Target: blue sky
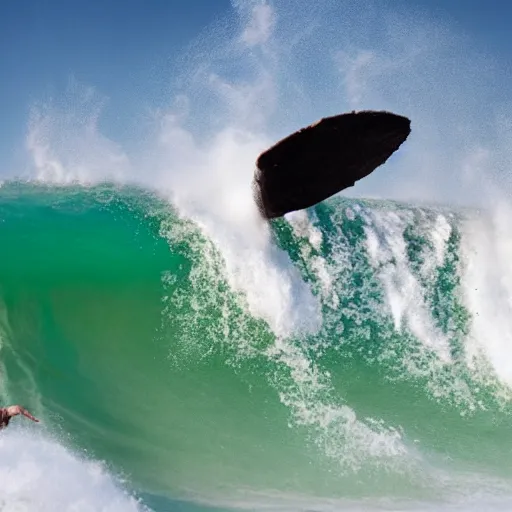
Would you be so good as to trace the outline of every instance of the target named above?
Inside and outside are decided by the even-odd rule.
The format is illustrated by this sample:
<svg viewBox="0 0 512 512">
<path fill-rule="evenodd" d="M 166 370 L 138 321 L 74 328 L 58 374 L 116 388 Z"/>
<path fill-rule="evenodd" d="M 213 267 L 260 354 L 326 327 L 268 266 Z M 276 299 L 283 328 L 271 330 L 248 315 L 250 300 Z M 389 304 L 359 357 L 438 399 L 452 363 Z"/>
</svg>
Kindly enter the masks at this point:
<svg viewBox="0 0 512 512">
<path fill-rule="evenodd" d="M 478 38 L 480 44 L 486 51 L 499 53 L 505 58 L 510 59 L 512 48 L 512 40 L 509 29 L 509 21 L 512 10 L 512 5 L 505 0 L 492 0 L 488 2 L 484 0 L 424 0 L 412 2 L 431 15 L 445 20 L 468 33 L 472 37 Z"/>
<path fill-rule="evenodd" d="M 149 105 L 166 105 L 172 102 L 172 79 L 190 62 L 177 59 L 205 28 L 217 20 L 228 19 L 224 34 L 230 34 L 233 6 L 228 0 L 189 0 L 185 2 L 166 0 L 21 0 L 17 2 L 2 2 L 0 16 L 0 166 L 10 165 L 12 155 L 22 151 L 31 108 L 36 104 L 63 95 L 71 77 L 85 86 L 93 86 L 100 95 L 109 99 L 103 122 L 108 137 L 121 141 L 130 136 L 129 124 Z M 446 81 L 445 88 L 459 87 L 458 95 L 467 94 L 469 102 L 483 90 L 498 102 L 510 102 L 508 86 L 512 68 L 512 39 L 509 35 L 509 21 L 512 15 L 512 4 L 506 2 L 475 0 L 396 0 L 375 3 L 413 23 L 416 15 L 432 24 L 424 40 L 433 48 L 424 60 L 439 76 L 439 84 L 448 74 L 457 75 L 459 59 L 466 60 L 461 66 L 460 80 Z M 350 101 L 335 103 L 332 99 L 337 93 L 326 99 L 332 85 L 315 59 L 313 53 L 325 47 L 326 34 L 340 35 L 338 54 L 344 44 L 349 46 L 366 29 L 363 2 L 372 5 L 370 0 L 325 0 L 330 7 L 323 18 L 329 27 L 319 29 L 325 39 L 311 40 L 310 47 L 304 46 L 302 54 L 312 53 L 313 58 L 292 60 L 279 88 L 287 100 L 293 97 L 292 84 L 284 79 L 294 70 L 309 87 L 308 110 L 295 119 L 293 101 L 288 106 L 291 126 L 349 106 L 378 107 L 379 96 L 354 94 L 354 86 L 364 86 L 359 72 L 369 63 L 380 72 L 389 72 L 396 35 L 379 47 L 370 31 L 360 42 L 362 50 L 351 54 L 345 84 Z M 308 29 L 300 23 L 305 5 L 311 11 L 308 16 L 314 17 L 315 8 L 301 0 L 280 1 L 297 21 L 290 21 L 279 43 L 284 44 L 297 33 Z M 500 79 L 496 82 L 484 83 L 478 63 L 473 58 L 474 51 L 490 57 Z M 450 37 L 443 35 L 444 47 L 435 49 L 435 27 L 439 24 L 463 37 L 453 46 Z M 415 92 L 416 84 L 410 84 L 411 96 L 402 103 L 405 110 L 419 98 L 428 106 L 424 88 L 422 99 Z M 421 46 L 421 41 L 413 38 L 425 23 L 420 20 L 407 36 L 415 44 Z M 254 5 L 265 4 L 265 0 L 236 0 L 238 4 Z M 247 62 L 238 68 L 248 70 L 255 65 L 249 59 L 254 50 L 249 48 Z M 201 53 L 209 53 L 210 40 L 202 40 Z M 456 113 L 471 117 L 471 105 L 464 111 L 457 105 Z M 371 69 L 364 77 L 366 82 L 378 75 Z M 304 91 L 298 91 L 295 102 L 304 101 Z M 420 76 L 422 68 L 420 61 L 413 70 Z M 468 144 L 462 140 L 452 142 L 454 146 Z M 208 119 L 214 115 L 205 110 L 201 113 Z M 212 38 L 212 53 L 219 39 Z M 445 69 L 436 66 L 436 61 L 444 62 Z M 234 75 L 240 70 L 233 67 L 229 72 Z M 477 108 L 485 107 L 484 95 L 482 100 Z M 276 42 L 281 29 L 276 26 Z M 351 36 L 342 41 L 344 31 Z M 436 98 L 442 99 L 442 87 Z M 314 5 L 321 6 L 324 0 L 320 0 Z M 231 59 L 232 54 L 226 54 L 225 60 Z M 380 18 L 377 12 L 372 23 Z"/>
<path fill-rule="evenodd" d="M 42 100 L 49 94 L 57 94 L 65 87 L 70 75 L 82 83 L 94 86 L 114 102 L 113 108 L 126 106 L 135 97 L 155 94 L 165 85 L 168 62 L 206 26 L 230 8 L 229 0 L 198 1 L 194 0 L 179 2 L 172 0 L 22 0 L 14 2 L 3 2 L 0 11 L 0 110 L 0 133 L 4 141 L 0 146 L 3 151 L 22 137 L 31 103 Z"/>
</svg>

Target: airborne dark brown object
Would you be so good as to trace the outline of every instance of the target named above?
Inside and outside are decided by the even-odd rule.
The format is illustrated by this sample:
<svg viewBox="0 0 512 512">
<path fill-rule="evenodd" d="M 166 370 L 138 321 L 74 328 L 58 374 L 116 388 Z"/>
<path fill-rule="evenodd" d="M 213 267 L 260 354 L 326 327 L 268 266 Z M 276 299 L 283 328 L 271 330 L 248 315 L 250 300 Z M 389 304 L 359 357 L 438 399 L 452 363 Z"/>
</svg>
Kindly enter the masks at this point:
<svg viewBox="0 0 512 512">
<path fill-rule="evenodd" d="M 282 140 L 259 156 L 254 177 L 254 188 L 255 198 L 262 215 L 268 219 L 281 216 L 289 212 L 309 207 L 346 188 L 353 186 L 355 182 L 368 175 L 387 160 L 400 146 L 406 139 L 410 132 L 410 122 L 408 118 L 384 111 L 362 111 L 343 114 L 323 119 L 312 125 L 296 132 Z"/>
</svg>

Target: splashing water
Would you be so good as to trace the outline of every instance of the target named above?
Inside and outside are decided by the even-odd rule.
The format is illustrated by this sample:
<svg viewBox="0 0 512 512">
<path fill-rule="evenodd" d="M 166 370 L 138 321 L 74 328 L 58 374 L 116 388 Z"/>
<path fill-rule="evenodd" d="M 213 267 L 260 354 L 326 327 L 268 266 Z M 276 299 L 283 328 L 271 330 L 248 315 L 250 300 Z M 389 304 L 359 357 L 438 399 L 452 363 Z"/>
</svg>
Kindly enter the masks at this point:
<svg viewBox="0 0 512 512">
<path fill-rule="evenodd" d="M 510 105 L 500 105 L 500 115 L 495 115 L 494 85 L 502 75 L 457 32 L 411 10 L 391 10 L 379 3 L 327 0 L 320 2 L 234 1 L 232 16 L 202 34 L 183 58 L 173 84 L 173 98 L 147 100 L 154 113 L 150 122 L 141 122 L 139 144 L 126 147 L 103 135 L 99 127 L 104 101 L 94 89 L 74 83 L 61 99 L 33 108 L 26 145 L 32 161 L 26 174 L 53 194 L 62 184 L 68 187 L 47 210 L 25 189 L 18 195 L 3 186 L 4 197 L 33 197 L 35 211 L 62 220 L 61 229 L 80 247 L 68 213 L 81 207 L 63 208 L 74 195 L 91 207 L 88 243 L 102 247 L 92 271 L 82 259 L 89 246 L 69 257 L 68 284 L 54 283 L 43 293 L 37 280 L 17 288 L 8 277 L 28 275 L 28 268 L 40 268 L 39 279 L 65 272 L 15 237 L 3 245 L 18 248 L 23 257 L 4 254 L 5 308 L 13 339 L 23 347 L 32 329 L 48 343 L 48 368 L 33 369 L 35 383 L 54 367 L 53 353 L 82 361 L 87 382 L 103 381 L 103 395 L 123 399 L 118 382 L 126 383 L 147 356 L 145 372 L 123 403 L 143 407 L 149 396 L 165 410 L 181 411 L 170 419 L 152 416 L 151 428 L 132 419 L 120 427 L 131 441 L 117 451 L 113 435 L 103 450 L 152 490 L 180 496 L 215 495 L 218 502 L 230 502 L 230 487 L 223 498 L 201 470 L 239 488 L 252 487 L 263 494 L 273 485 L 296 496 L 305 488 L 312 496 L 299 499 L 301 506 L 322 510 L 330 506 L 314 496 L 338 497 L 347 489 L 364 498 L 381 492 L 392 501 L 396 494 L 427 500 L 431 494 L 458 506 L 455 497 L 487 481 L 486 504 L 502 492 L 510 504 L 506 452 L 510 375 L 510 297 L 508 212 Z M 252 198 L 251 180 L 257 155 L 277 139 L 321 117 L 356 108 L 387 109 L 411 117 L 413 131 L 406 145 L 384 167 L 347 192 L 357 196 L 487 207 L 487 213 L 379 202 L 336 201 L 267 225 L 260 218 Z M 5 506 L 71 509 L 136 510 L 137 503 L 117 489 L 108 473 L 75 457 L 55 442 L 10 430 L 0 450 L 24 447 L 18 464 L 0 482 L 10 497 Z M 135 248 L 126 261 L 111 239 L 124 240 L 113 220 L 138 211 L 143 221 L 127 220 L 128 233 L 151 232 L 140 246 L 166 262 L 144 277 L 154 279 L 158 306 L 118 304 L 135 284 L 119 289 L 72 281 L 83 272 L 92 280 L 139 276 L 142 268 L 152 268 L 152 257 L 137 259 Z M 173 212 L 155 215 L 153 206 L 134 204 L 120 193 L 128 183 L 156 193 Z M 171 326 L 165 357 L 149 341 L 157 331 L 141 312 Z M 85 427 L 69 411 L 63 416 L 70 430 L 110 431 L 108 422 Z M 69 254 L 51 221 L 38 232 L 51 233 L 62 243 L 48 246 L 48 254 Z M 166 357 L 189 370 L 187 386 L 168 369 Z M 55 487 L 55 470 L 65 467 L 69 485 Z M 142 287 L 127 304 L 153 294 L 152 286 Z M 215 430 L 221 432 L 214 448 L 200 442 Z M 208 368 L 207 385 L 192 371 L 203 364 Z M 27 224 L 14 230 L 38 240 Z M 91 236 L 104 224 L 111 230 L 101 238 Z M 99 339 L 104 342 L 93 357 L 86 353 Z M 244 463 L 229 451 L 252 453 Z M 75 328 L 75 314 L 79 325 L 97 325 L 96 331 Z M 181 360 L 183 346 L 198 358 Z M 102 445 L 89 433 L 82 444 Z M 261 471 L 242 472 L 249 460 Z M 23 267 L 32 252 L 43 258 Z M 166 243 L 152 250 L 151 235 Z M 146 464 L 128 459 L 134 449 Z M 39 308 L 22 302 L 27 292 Z M 476 442 L 490 428 L 495 437 Z M 110 343 L 123 356 L 108 356 Z M 365 472 L 379 477 L 365 485 Z M 291 483 L 282 475 L 295 474 L 298 484 Z M 190 447 L 185 431 L 202 450 Z M 6 388 L 12 371 L 5 362 Z M 112 189 L 100 189 L 106 181 L 116 183 Z M 166 371 L 151 366 L 164 360 Z M 234 406 L 225 410 L 219 396 Z M 111 290 L 111 302 L 99 297 Z M 278 459 L 295 461 L 283 468 Z M 83 315 L 65 308 L 72 303 Z M 120 260 L 119 267 L 100 263 Z M 232 448 L 239 438 L 244 450 Z"/>
</svg>

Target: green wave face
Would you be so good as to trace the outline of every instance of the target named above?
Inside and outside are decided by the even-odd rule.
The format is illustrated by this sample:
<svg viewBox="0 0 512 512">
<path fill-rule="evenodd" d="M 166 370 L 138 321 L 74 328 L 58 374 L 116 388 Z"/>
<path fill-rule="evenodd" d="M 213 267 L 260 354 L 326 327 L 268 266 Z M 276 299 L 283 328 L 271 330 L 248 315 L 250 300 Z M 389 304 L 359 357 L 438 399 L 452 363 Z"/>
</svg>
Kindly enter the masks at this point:
<svg viewBox="0 0 512 512">
<path fill-rule="evenodd" d="M 1 399 L 28 405 L 44 420 L 43 430 L 29 429 L 29 439 L 41 432 L 89 460 L 101 460 L 154 510 L 197 510 L 207 506 L 254 508 L 283 505 L 293 509 L 323 510 L 334 504 L 376 506 L 384 500 L 412 504 L 451 504 L 466 500 L 510 499 L 512 482 L 509 390 L 505 365 L 510 349 L 499 339 L 478 336 L 487 329 L 508 336 L 503 315 L 481 317 L 472 285 L 486 282 L 471 264 L 478 214 L 387 203 L 337 199 L 271 224 L 272 245 L 279 257 L 278 272 L 311 294 L 318 321 L 315 329 L 297 328 L 281 333 L 255 310 L 224 256 L 224 248 L 196 224 L 179 216 L 168 203 L 140 189 L 51 187 L 10 183 L 0 188 L 0 257 Z M 282 296 L 284 316 L 295 310 L 308 317 L 300 293 L 293 288 Z M 271 270 L 264 264 L 254 270 L 256 290 Z"/>
</svg>

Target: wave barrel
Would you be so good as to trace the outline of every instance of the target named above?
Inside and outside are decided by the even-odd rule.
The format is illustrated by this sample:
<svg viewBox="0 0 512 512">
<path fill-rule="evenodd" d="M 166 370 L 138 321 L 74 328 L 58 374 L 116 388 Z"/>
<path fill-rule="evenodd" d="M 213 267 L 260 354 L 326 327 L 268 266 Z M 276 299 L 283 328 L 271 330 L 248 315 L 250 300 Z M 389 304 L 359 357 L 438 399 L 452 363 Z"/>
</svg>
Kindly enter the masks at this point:
<svg viewBox="0 0 512 512">
<path fill-rule="evenodd" d="M 344 189 L 352 186 L 358 181 L 371 173 L 391 156 L 407 138 L 411 131 L 409 118 L 384 111 L 362 111 L 343 114 L 325 118 L 284 138 L 259 156 L 253 182 L 255 200 L 263 217 L 269 219 L 279 217 L 289 212 L 310 207 Z"/>
</svg>

